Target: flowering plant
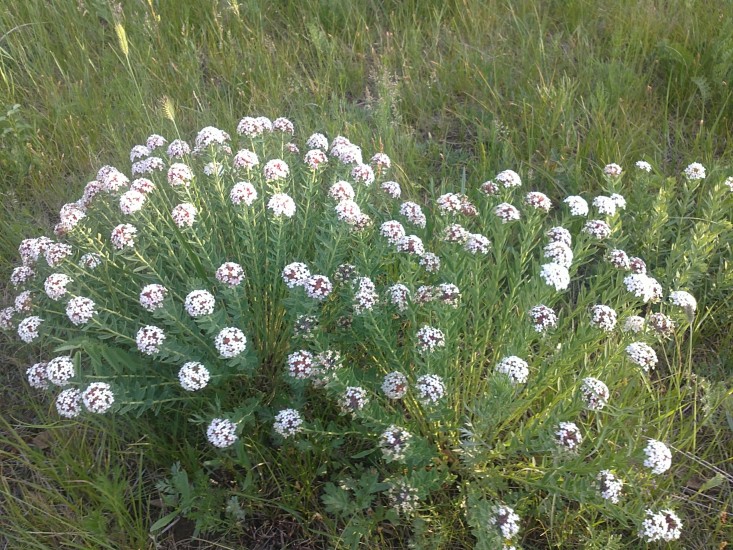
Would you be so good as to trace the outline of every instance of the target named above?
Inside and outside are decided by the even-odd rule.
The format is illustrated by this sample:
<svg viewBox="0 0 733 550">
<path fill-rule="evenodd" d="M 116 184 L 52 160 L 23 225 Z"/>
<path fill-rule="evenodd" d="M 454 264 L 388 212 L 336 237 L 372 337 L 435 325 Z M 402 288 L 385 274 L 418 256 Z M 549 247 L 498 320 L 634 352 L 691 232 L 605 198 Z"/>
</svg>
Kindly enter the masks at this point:
<svg viewBox="0 0 733 550">
<path fill-rule="evenodd" d="M 198 438 L 212 446 L 202 452 L 209 468 L 252 467 L 256 448 L 285 453 L 293 447 L 339 464 L 332 472 L 318 466 L 307 475 L 323 475 L 322 499 L 328 513 L 361 522 L 418 518 L 426 504 L 453 506 L 468 502 L 468 519 L 479 548 L 517 542 L 524 524 L 546 515 L 549 498 L 585 504 L 577 515 L 602 513 L 610 531 L 632 526 L 650 540 L 671 540 L 680 536 L 681 520 L 670 509 L 656 514 L 642 503 L 663 500 L 669 484 L 651 478 L 664 474 L 672 460 L 667 421 L 644 422 L 650 406 L 664 398 L 664 388 L 681 382 L 672 358 L 661 364 L 655 350 L 695 320 L 696 301 L 684 288 L 665 288 L 641 259 L 627 256 L 618 165 L 605 169 L 605 192 L 589 201 L 576 195 L 554 205 L 546 194 L 522 191 L 521 176 L 512 170 L 501 171 L 494 180 L 431 198 L 427 204 L 402 199 L 401 185 L 391 179 L 391 161 L 383 152 L 364 159 L 361 148 L 342 136 L 311 135 L 304 143 L 294 137 L 294 126 L 285 118 L 244 117 L 237 126 L 238 138 L 211 126 L 200 131 L 192 144 L 151 135 L 145 145 L 134 146 L 130 176 L 108 165 L 85 187 L 82 198 L 62 208 L 54 236 L 24 239 L 11 283 L 19 293 L 14 305 L 2 311 L 2 327 L 42 350 L 46 358 L 27 367 L 30 386 L 54 393 L 58 414 L 69 419 L 85 415 L 155 412 L 160 418 L 183 416 L 200 425 Z M 704 169 L 687 170 L 688 179 L 704 177 Z M 452 505 L 441 504 L 440 494 L 453 494 Z"/>
</svg>

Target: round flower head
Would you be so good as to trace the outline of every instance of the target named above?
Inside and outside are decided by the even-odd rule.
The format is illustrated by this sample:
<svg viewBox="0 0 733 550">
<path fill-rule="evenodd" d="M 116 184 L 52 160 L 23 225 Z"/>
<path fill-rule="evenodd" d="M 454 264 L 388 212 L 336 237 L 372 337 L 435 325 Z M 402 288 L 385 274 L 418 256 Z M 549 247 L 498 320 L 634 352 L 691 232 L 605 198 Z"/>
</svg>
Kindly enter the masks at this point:
<svg viewBox="0 0 733 550">
<path fill-rule="evenodd" d="M 49 386 L 49 383 L 47 371 L 47 363 L 41 362 L 33 365 L 26 370 L 26 375 L 30 386 L 36 389 L 46 390 Z"/>
<path fill-rule="evenodd" d="M 647 275 L 647 267 L 645 262 L 641 258 L 635 257 L 631 257 L 629 260 L 629 269 L 635 274 L 642 274 Z"/>
<path fill-rule="evenodd" d="M 613 330 L 617 321 L 617 314 L 613 309 L 605 305 L 596 305 L 591 308 L 591 319 L 590 321 L 591 325 L 604 331 L 608 332 Z"/>
<path fill-rule="evenodd" d="M 325 153 L 319 149 L 311 149 L 305 154 L 304 159 L 305 164 L 313 171 L 315 171 L 327 164 L 328 159 Z"/>
<path fill-rule="evenodd" d="M 294 125 L 289 119 L 283 117 L 279 117 L 274 120 L 272 125 L 273 129 L 288 134 L 293 135 L 295 130 Z"/>
<path fill-rule="evenodd" d="M 557 291 L 561 291 L 567 289 L 570 283 L 570 276 L 567 268 L 559 264 L 553 262 L 542 265 L 540 276 L 548 286 L 554 287 Z"/>
<path fill-rule="evenodd" d="M 638 273 L 640 274 L 632 274 L 625 277 L 623 282 L 627 290 L 635 296 L 642 299 L 645 303 L 651 301 L 656 301 L 660 292 L 659 284 L 655 279 L 644 274 Z"/>
<path fill-rule="evenodd" d="M 136 145 L 131 149 L 130 156 L 130 161 L 133 162 L 136 160 L 148 157 L 151 153 L 148 147 L 143 145 Z"/>
<path fill-rule="evenodd" d="M 148 311 L 154 311 L 162 307 L 168 290 L 163 286 L 159 284 L 149 284 L 142 288 L 139 297 L 139 301 L 142 307 Z"/>
<path fill-rule="evenodd" d="M 204 174 L 211 177 L 223 175 L 224 171 L 224 166 L 220 163 L 213 161 L 204 165 L 203 170 Z"/>
<path fill-rule="evenodd" d="M 250 170 L 259 164 L 259 159 L 256 153 L 252 151 L 246 149 L 242 149 L 235 155 L 232 162 L 235 169 L 239 169 Z"/>
<path fill-rule="evenodd" d="M 328 148 L 328 140 L 323 134 L 319 133 L 314 133 L 307 139 L 306 146 L 312 149 L 319 149 L 325 152 Z"/>
<path fill-rule="evenodd" d="M 432 374 L 429 374 L 418 377 L 415 385 L 418 399 L 424 404 L 433 404 L 438 402 L 445 396 L 446 390 L 443 380 L 440 376 Z"/>
<path fill-rule="evenodd" d="M 182 163 L 174 163 L 169 168 L 167 174 L 168 183 L 173 186 L 189 186 L 193 179 L 194 175 L 190 167 Z"/>
<path fill-rule="evenodd" d="M 166 151 L 168 156 L 176 159 L 180 159 L 192 152 L 188 143 L 180 139 L 176 139 L 170 143 Z"/>
<path fill-rule="evenodd" d="M 351 200 L 343 200 L 334 207 L 336 212 L 338 219 L 352 225 L 356 223 L 361 213 L 361 211 L 357 203 Z"/>
<path fill-rule="evenodd" d="M 22 240 L 18 248 L 18 251 L 24 266 L 27 266 L 35 264 L 41 252 L 41 247 L 37 238 L 28 238 Z"/>
<path fill-rule="evenodd" d="M 635 342 L 630 344 L 626 348 L 626 352 L 630 360 L 641 367 L 647 372 L 655 367 L 658 361 L 655 351 L 648 344 L 641 342 Z"/>
<path fill-rule="evenodd" d="M 598 196 L 593 199 L 593 206 L 599 214 L 605 215 L 612 216 L 616 214 L 617 204 L 611 197 L 603 196 Z"/>
<path fill-rule="evenodd" d="M 86 217 L 85 208 L 76 203 L 70 203 L 63 206 L 60 211 L 60 225 L 63 226 L 63 232 L 66 233 L 78 225 L 82 219 Z"/>
<path fill-rule="evenodd" d="M 351 184 L 345 181 L 338 181 L 331 186 L 329 190 L 329 194 L 334 200 L 338 201 L 353 200 L 355 196 L 354 190 Z"/>
<path fill-rule="evenodd" d="M 419 263 L 420 265 L 426 272 L 431 273 L 437 272 L 440 268 L 441 263 L 439 257 L 433 253 L 429 252 L 425 252 L 421 257 Z"/>
<path fill-rule="evenodd" d="M 644 466 L 650 469 L 652 473 L 658 475 L 664 473 L 671 467 L 672 459 L 671 451 L 667 445 L 660 441 L 651 438 L 644 449 L 644 453 L 646 457 L 644 461 Z"/>
<path fill-rule="evenodd" d="M 431 302 L 435 300 L 436 296 L 436 287 L 432 285 L 423 285 L 418 287 L 415 298 L 415 302 L 418 304 L 426 304 Z"/>
<path fill-rule="evenodd" d="M 306 339 L 312 339 L 315 335 L 315 331 L 319 325 L 317 316 L 307 315 L 299 315 L 294 322 L 293 331 L 295 337 Z"/>
<path fill-rule="evenodd" d="M 157 134 L 152 134 L 147 138 L 146 142 L 146 146 L 150 151 L 154 151 L 156 149 L 164 146 L 168 142 L 165 138 Z"/>
<path fill-rule="evenodd" d="M 226 142 L 230 140 L 229 134 L 217 128 L 209 126 L 200 130 L 195 139 L 195 154 L 210 146 L 226 146 Z"/>
<path fill-rule="evenodd" d="M 27 266 L 20 266 L 13 269 L 10 278 L 11 284 L 16 288 L 17 288 L 23 285 L 27 282 L 34 278 L 36 272 L 31 268 Z"/>
<path fill-rule="evenodd" d="M 6 307 L 0 311 L 0 329 L 5 330 L 10 330 L 13 326 L 13 317 L 16 311 L 15 307 Z"/>
<path fill-rule="evenodd" d="M 151 174 L 155 172 L 162 171 L 165 169 L 165 165 L 162 159 L 158 157 L 154 156 L 146 159 L 133 164 L 132 169 L 133 175 L 140 174 Z"/>
<path fill-rule="evenodd" d="M 245 278 L 242 266 L 233 262 L 226 262 L 217 269 L 215 276 L 216 276 L 217 280 L 229 287 L 233 288 L 241 284 Z"/>
<path fill-rule="evenodd" d="M 444 229 L 441 237 L 443 241 L 452 243 L 456 243 L 465 244 L 471 234 L 462 226 L 459 224 L 450 224 Z"/>
<path fill-rule="evenodd" d="M 589 220 L 585 225 L 582 230 L 585 233 L 598 240 L 603 240 L 610 236 L 611 232 L 611 228 L 605 221 L 599 220 Z"/>
<path fill-rule="evenodd" d="M 617 193 L 615 193 L 610 196 L 610 198 L 615 204 L 618 210 L 625 210 L 627 205 L 626 199 L 621 195 Z"/>
<path fill-rule="evenodd" d="M 398 512 L 408 516 L 416 511 L 419 501 L 418 490 L 414 487 L 404 481 L 400 481 L 392 484 L 387 492 L 390 504 L 390 506 Z"/>
<path fill-rule="evenodd" d="M 445 214 L 453 214 L 460 213 L 463 201 L 461 196 L 459 194 L 451 193 L 447 193 L 440 196 L 436 201 L 440 213 Z"/>
<path fill-rule="evenodd" d="M 645 327 L 645 320 L 642 316 L 630 316 L 625 319 L 624 325 L 622 329 L 625 332 L 629 332 L 638 333 L 643 331 Z"/>
<path fill-rule="evenodd" d="M 400 215 L 404 216 L 410 223 L 418 227 L 423 228 L 426 226 L 426 217 L 419 205 L 413 202 L 407 201 L 400 206 Z"/>
<path fill-rule="evenodd" d="M 617 249 L 612 249 L 607 253 L 606 257 L 610 264 L 617 269 L 624 270 L 629 270 L 631 266 L 629 257 L 624 250 Z"/>
<path fill-rule="evenodd" d="M 512 170 L 505 170 L 496 175 L 495 180 L 506 188 L 510 188 L 517 187 L 521 186 L 521 178 L 517 173 Z"/>
<path fill-rule="evenodd" d="M 552 203 L 550 199 L 543 193 L 534 191 L 528 193 L 525 197 L 525 204 L 537 210 L 544 212 L 549 212 L 552 207 Z"/>
<path fill-rule="evenodd" d="M 48 381 L 59 386 L 66 386 L 75 374 L 75 370 L 73 362 L 71 358 L 67 356 L 60 356 L 48 361 L 46 368 L 46 374 Z"/>
<path fill-rule="evenodd" d="M 436 349 L 445 347 L 445 337 L 442 331 L 436 328 L 426 325 L 425 325 L 416 332 L 416 344 L 418 352 L 423 353 L 429 353 L 434 352 Z"/>
<path fill-rule="evenodd" d="M 103 178 L 99 180 L 102 184 L 103 189 L 109 193 L 116 193 L 129 184 L 129 178 L 116 169 L 112 168 Z"/>
<path fill-rule="evenodd" d="M 287 362 L 289 375 L 294 378 L 301 380 L 310 378 L 313 373 L 314 367 L 314 360 L 313 355 L 311 352 L 304 350 L 300 350 L 289 354 Z"/>
<path fill-rule="evenodd" d="M 272 212 L 275 217 L 279 218 L 283 216 L 289 218 L 293 217 L 296 211 L 296 206 L 294 201 L 288 194 L 282 193 L 278 193 L 273 195 L 272 195 L 268 202 L 267 206 Z"/>
<path fill-rule="evenodd" d="M 334 141 L 331 150 L 331 154 L 340 160 L 344 164 L 362 164 L 362 152 L 360 147 L 351 143 L 336 144 L 338 139 L 338 136 Z"/>
<path fill-rule="evenodd" d="M 97 254 L 93 253 L 86 253 L 80 258 L 79 265 L 81 267 L 89 270 L 93 270 L 97 267 L 102 263 L 101 257 Z"/>
<path fill-rule="evenodd" d="M 671 541 L 677 540 L 681 537 L 682 521 L 676 513 L 671 510 L 667 509 L 655 513 L 650 509 L 646 509 L 646 517 L 640 528 L 639 535 L 647 542 Z"/>
<path fill-rule="evenodd" d="M 668 316 L 662 313 L 661 312 L 650 314 L 647 320 L 648 324 L 657 334 L 663 338 L 667 338 L 671 337 L 674 331 L 675 327 L 674 321 Z"/>
<path fill-rule="evenodd" d="M 636 168 L 644 172 L 648 173 L 652 171 L 652 167 L 650 163 L 649 163 L 645 161 L 641 160 L 635 163 Z"/>
<path fill-rule="evenodd" d="M 187 295 L 185 299 L 184 306 L 188 314 L 194 318 L 212 314 L 215 307 L 215 298 L 211 293 L 205 290 L 194 290 Z"/>
<path fill-rule="evenodd" d="M 266 117 L 254 117 L 246 116 L 239 121 L 237 128 L 237 133 L 249 137 L 257 137 L 268 131 L 272 131 L 272 123 Z"/>
<path fill-rule="evenodd" d="M 54 267 L 58 265 L 66 258 L 71 255 L 73 251 L 71 245 L 60 243 L 50 243 L 47 247 L 44 254 L 46 262 L 50 267 Z"/>
<path fill-rule="evenodd" d="M 69 388 L 60 392 L 56 399 L 56 408 L 59 415 L 66 418 L 73 418 L 78 416 L 81 412 L 81 408 L 82 396 L 80 390 L 73 388 Z"/>
<path fill-rule="evenodd" d="M 164 340 L 165 340 L 166 336 L 163 329 L 152 325 L 148 325 L 139 329 L 136 336 L 136 342 L 138 350 L 147 355 L 153 355 L 159 352 Z"/>
<path fill-rule="evenodd" d="M 511 221 L 515 221 L 520 219 L 520 214 L 519 210 L 512 205 L 508 203 L 501 203 L 494 208 L 494 212 L 496 216 L 500 218 L 504 224 Z"/>
<path fill-rule="evenodd" d="M 190 227 L 195 223 L 197 212 L 196 207 L 190 203 L 182 203 L 173 208 L 171 215 L 175 224 L 180 228 Z"/>
<path fill-rule="evenodd" d="M 379 298 L 373 282 L 368 277 L 361 277 L 355 280 L 355 286 L 357 287 L 357 291 L 355 292 L 353 305 L 355 314 L 358 315 L 368 310 L 371 310 L 378 302 Z"/>
<path fill-rule="evenodd" d="M 400 198 L 401 194 L 401 187 L 397 182 L 393 181 L 386 181 L 381 184 L 381 189 L 390 197 L 394 199 Z"/>
<path fill-rule="evenodd" d="M 111 243 L 117 250 L 121 250 L 125 248 L 132 248 L 136 242 L 134 240 L 138 230 L 131 224 L 120 224 L 113 229 L 111 235 Z"/>
<path fill-rule="evenodd" d="M 94 180 L 87 183 L 85 187 L 83 192 L 82 197 L 79 202 L 84 206 L 87 207 L 91 205 L 95 198 L 103 189 L 103 185 L 98 181 Z"/>
<path fill-rule="evenodd" d="M 396 371 L 387 374 L 384 378 L 381 387 L 382 391 L 388 399 L 395 400 L 401 399 L 406 395 L 408 388 L 407 378 L 401 373 Z"/>
<path fill-rule="evenodd" d="M 216 418 L 212 420 L 207 428 L 207 438 L 212 445 L 219 448 L 226 448 L 232 446 L 238 439 L 236 432 L 236 424 L 227 419 Z"/>
<path fill-rule="evenodd" d="M 87 410 L 96 414 L 102 414 L 108 411 L 112 406 L 114 402 L 114 395 L 109 384 L 102 382 L 93 382 L 82 393 L 82 401 Z"/>
<path fill-rule="evenodd" d="M 303 286 L 308 297 L 317 300 L 323 300 L 329 296 L 333 289 L 333 286 L 330 280 L 325 275 L 312 275 L 304 281 Z"/>
<path fill-rule="evenodd" d="M 587 216 L 589 211 L 588 204 L 586 200 L 579 196 L 568 196 L 563 202 L 568 205 L 570 212 L 572 216 Z"/>
<path fill-rule="evenodd" d="M 435 288 L 435 298 L 441 302 L 455 308 L 458 307 L 461 295 L 459 288 L 455 285 L 450 283 L 442 283 Z"/>
<path fill-rule="evenodd" d="M 380 152 L 375 154 L 370 160 L 370 164 L 376 168 L 380 172 L 388 170 L 391 166 L 391 160 L 388 155 Z"/>
<path fill-rule="evenodd" d="M 495 507 L 490 522 L 498 528 L 504 540 L 510 540 L 518 534 L 520 527 L 520 518 L 511 507 L 503 505 Z"/>
<path fill-rule="evenodd" d="M 529 313 L 531 319 L 534 326 L 535 332 L 542 333 L 550 329 L 556 327 L 558 319 L 554 310 L 544 305 L 539 305 L 532 308 Z"/>
<path fill-rule="evenodd" d="M 380 435 L 380 447 L 384 457 L 388 462 L 405 460 L 406 452 L 410 445 L 410 440 L 412 436 L 409 432 L 395 425 L 392 425 Z"/>
<path fill-rule="evenodd" d="M 240 329 L 233 327 L 226 327 L 219 332 L 215 338 L 215 346 L 221 357 L 226 358 L 232 358 L 241 354 L 246 348 L 247 339 L 244 334 Z"/>
<path fill-rule="evenodd" d="M 685 177 L 689 180 L 698 180 L 706 178 L 706 169 L 702 164 L 695 162 L 687 166 L 683 172 Z"/>
<path fill-rule="evenodd" d="M 724 184 L 728 187 L 731 192 L 733 192 L 733 176 L 729 176 L 724 182 Z"/>
<path fill-rule="evenodd" d="M 334 278 L 337 283 L 344 283 L 349 282 L 355 279 L 358 274 L 357 269 L 354 265 L 350 264 L 340 264 L 337 268 L 334 273 Z"/>
<path fill-rule="evenodd" d="M 555 432 L 555 437 L 557 444 L 566 449 L 572 451 L 576 450 L 582 442 L 582 435 L 576 424 L 572 422 L 560 422 Z"/>
<path fill-rule="evenodd" d="M 508 376 L 510 381 L 513 385 L 523 384 L 527 382 L 529 375 L 529 368 L 527 362 L 516 356 L 509 356 L 504 358 L 495 366 L 495 371 L 501 374 Z"/>
<path fill-rule="evenodd" d="M 289 173 L 289 168 L 286 162 L 280 159 L 273 159 L 266 163 L 263 169 L 263 174 L 266 181 L 270 182 L 282 180 L 288 177 Z"/>
<path fill-rule="evenodd" d="M 612 473 L 610 470 L 602 470 L 596 477 L 597 487 L 602 498 L 609 501 L 614 504 L 618 504 L 623 486 L 623 481 Z"/>
<path fill-rule="evenodd" d="M 207 385 L 210 380 L 210 372 L 201 362 L 185 362 L 178 373 L 178 377 L 181 387 L 185 390 L 190 392 L 200 390 L 207 386 Z"/>
<path fill-rule="evenodd" d="M 145 202 L 146 198 L 142 192 L 131 189 L 123 194 L 121 195 L 119 203 L 121 212 L 126 215 L 130 215 L 139 211 L 140 211 Z"/>
<path fill-rule="evenodd" d="M 92 319 L 97 312 L 94 301 L 86 297 L 79 296 L 71 299 L 66 306 L 66 312 L 67 316 L 72 323 L 77 326 L 85 324 Z"/>
<path fill-rule="evenodd" d="M 258 197 L 258 194 L 254 186 L 248 182 L 237 182 L 230 191 L 230 201 L 235 205 L 245 204 L 247 206 L 251 206 Z"/>
<path fill-rule="evenodd" d="M 391 220 L 383 223 L 380 227 L 380 233 L 383 237 L 387 238 L 388 242 L 393 245 L 399 242 L 405 235 L 405 230 L 401 223 L 395 220 Z"/>
<path fill-rule="evenodd" d="M 293 409 L 285 409 L 278 412 L 275 416 L 273 426 L 274 430 L 285 439 L 293 436 L 302 431 L 303 419 L 297 410 Z"/>
<path fill-rule="evenodd" d="M 603 409 L 607 403 L 610 396 L 609 390 L 605 383 L 595 378 L 589 377 L 583 379 L 580 390 L 586 408 L 597 411 Z"/>
<path fill-rule="evenodd" d="M 619 165 L 615 163 L 611 163 L 604 167 L 603 172 L 607 177 L 616 178 L 620 177 L 622 173 L 622 169 Z"/>
<path fill-rule="evenodd" d="M 66 275 L 61 273 L 53 273 L 47 277 L 44 283 L 44 288 L 46 293 L 52 300 L 57 301 L 63 297 L 67 292 L 67 285 L 72 282 L 72 279 Z"/>
<path fill-rule="evenodd" d="M 290 142 L 286 144 L 285 143 L 285 147 L 288 152 L 297 156 L 300 152 L 298 145 L 292 142 Z"/>
<path fill-rule="evenodd" d="M 421 239 L 414 235 L 406 235 L 398 240 L 396 244 L 396 248 L 398 252 L 403 252 L 414 255 L 421 256 L 423 255 L 425 251 L 423 243 Z"/>
<path fill-rule="evenodd" d="M 389 297 L 389 302 L 395 306 L 398 311 L 403 312 L 407 310 L 410 293 L 409 289 L 404 284 L 394 284 L 386 290 Z"/>
<path fill-rule="evenodd" d="M 282 273 L 282 279 L 289 288 L 293 288 L 297 286 L 303 286 L 310 277 L 311 275 L 309 269 L 304 263 L 298 262 L 294 262 L 284 266 Z"/>
<path fill-rule="evenodd" d="M 367 392 L 364 388 L 358 387 L 347 387 L 346 389 L 339 399 L 339 406 L 343 413 L 349 413 L 353 414 L 363 409 L 368 402 Z"/>
<path fill-rule="evenodd" d="M 562 227 L 557 226 L 552 228 L 546 232 L 546 236 L 549 238 L 550 242 L 560 242 L 568 246 L 568 247 L 572 246 L 572 237 L 569 231 Z"/>
<path fill-rule="evenodd" d="M 499 190 L 498 184 L 490 180 L 483 183 L 480 188 L 485 195 L 490 196 L 497 194 Z"/>
<path fill-rule="evenodd" d="M 556 241 L 550 243 L 544 247 L 544 252 L 543 256 L 555 263 L 567 268 L 571 266 L 574 257 L 572 249 L 567 245 L 562 242 Z"/>
<path fill-rule="evenodd" d="M 489 239 L 483 235 L 475 233 L 469 233 L 464 245 L 464 249 L 471 254 L 488 254 L 491 247 L 491 243 Z"/>
<path fill-rule="evenodd" d="M 43 321 L 39 316 L 32 316 L 24 319 L 18 324 L 17 332 L 20 339 L 25 343 L 29 343 L 35 340 L 39 335 L 39 331 L 40 325 Z"/>
<path fill-rule="evenodd" d="M 693 295 L 685 291 L 674 291 L 670 293 L 669 298 L 670 302 L 674 305 L 682 308 L 689 312 L 694 313 L 697 308 L 697 304 L 696 300 Z"/>
</svg>

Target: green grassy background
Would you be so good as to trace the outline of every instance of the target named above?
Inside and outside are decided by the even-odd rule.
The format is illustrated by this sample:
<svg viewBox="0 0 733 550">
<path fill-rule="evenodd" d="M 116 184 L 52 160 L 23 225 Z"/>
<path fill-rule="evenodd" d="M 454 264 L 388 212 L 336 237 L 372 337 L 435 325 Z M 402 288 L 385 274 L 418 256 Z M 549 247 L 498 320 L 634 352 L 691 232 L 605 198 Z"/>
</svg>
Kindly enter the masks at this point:
<svg viewBox="0 0 733 550">
<path fill-rule="evenodd" d="M 713 176 L 727 175 L 733 151 L 733 2 L 696 0 L 588 0 L 446 1 L 442 0 L 368 1 L 128 1 L 116 5 L 99 0 L 49 1 L 6 2 L 0 12 L 0 281 L 6 281 L 16 259 L 19 240 L 49 232 L 61 205 L 76 198 L 103 163 L 127 167 L 129 149 L 153 132 L 188 139 L 202 126 L 215 125 L 231 132 L 242 115 L 286 116 L 294 121 L 302 138 L 314 131 L 345 135 L 368 151 L 385 150 L 391 157 L 407 192 L 478 184 L 509 166 L 523 174 L 529 186 L 560 200 L 567 193 L 598 191 L 603 165 L 616 161 L 628 170 L 641 158 L 650 161 L 659 173 L 676 174 L 693 160 L 715 168 Z M 3 340 L 4 424 L 1 453 L 5 516 L 48 534 L 37 538 L 40 549 L 61 539 L 72 547 L 142 548 L 150 544 L 147 519 L 159 513 L 142 488 L 161 473 L 144 469 L 140 457 L 152 445 L 137 432 L 119 441 L 91 428 L 75 434 L 40 423 L 43 411 L 30 404 L 18 372 L 29 359 Z M 698 338 L 700 372 L 722 393 L 731 386 L 730 332 L 733 310 L 725 301 L 731 288 L 730 245 L 711 217 L 718 207 L 673 187 L 669 187 L 624 190 L 642 208 L 661 196 L 669 207 L 638 220 L 637 233 L 658 225 L 644 256 L 652 266 L 681 251 L 678 237 L 697 230 L 696 253 L 686 275 L 706 307 L 707 321 Z M 701 456 L 729 471 L 733 404 Z M 707 519 L 726 506 L 724 494 L 698 500 Z M 704 529 L 717 533 L 723 527 L 706 525 L 691 543 L 707 549 Z M 69 463 L 66 471 L 48 465 L 49 449 L 54 449 L 55 464 Z M 175 124 L 165 115 L 165 104 L 173 105 Z M 274 525 L 273 531 L 285 532 L 293 526 Z"/>
</svg>

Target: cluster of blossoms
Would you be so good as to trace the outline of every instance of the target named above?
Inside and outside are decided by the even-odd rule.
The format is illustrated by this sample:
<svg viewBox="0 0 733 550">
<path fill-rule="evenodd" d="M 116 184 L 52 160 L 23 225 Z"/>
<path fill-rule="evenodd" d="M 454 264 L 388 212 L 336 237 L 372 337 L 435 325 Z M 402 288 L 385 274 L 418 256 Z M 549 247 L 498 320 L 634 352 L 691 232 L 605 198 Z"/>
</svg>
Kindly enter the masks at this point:
<svg viewBox="0 0 733 550">
<path fill-rule="evenodd" d="M 391 485 L 387 493 L 391 507 L 400 513 L 407 515 L 412 514 L 417 508 L 419 501 L 418 490 L 414 487 L 403 481 L 399 481 Z"/>
<path fill-rule="evenodd" d="M 406 453 L 409 447 L 412 436 L 408 431 L 395 425 L 392 425 L 380 435 L 380 447 L 384 457 L 388 462 L 397 461 L 403 461 L 406 457 Z"/>
<path fill-rule="evenodd" d="M 511 507 L 504 505 L 494 507 L 493 514 L 490 520 L 492 524 L 496 526 L 501 533 L 501 537 L 505 540 L 510 540 L 516 536 L 519 532 L 521 519 Z"/>
<path fill-rule="evenodd" d="M 207 386 L 211 376 L 209 371 L 201 362 L 186 362 L 179 371 L 178 376 L 181 387 L 187 391 L 197 391 L 202 389 Z"/>
<path fill-rule="evenodd" d="M 615 328 L 617 321 L 617 314 L 611 307 L 604 305 L 596 305 L 591 308 L 591 325 L 602 330 L 607 332 L 611 331 Z"/>
<path fill-rule="evenodd" d="M 238 439 L 236 432 L 236 424 L 227 419 L 215 418 L 210 423 L 207 429 L 207 437 L 210 443 L 216 447 L 225 448 L 232 446 Z"/>
<path fill-rule="evenodd" d="M 639 532 L 640 536 L 648 542 L 671 541 L 679 539 L 681 535 L 682 523 L 679 517 L 674 511 L 667 509 L 662 510 L 658 512 L 654 512 L 650 509 L 646 509 L 646 517 L 642 524 Z"/>
<path fill-rule="evenodd" d="M 343 413 L 355 413 L 363 409 L 368 402 L 367 392 L 364 388 L 351 386 L 346 388 L 339 400 L 339 405 Z"/>
<path fill-rule="evenodd" d="M 572 422 L 560 422 L 555 433 L 556 442 L 560 446 L 571 451 L 575 451 L 580 445 L 582 441 L 582 435 L 577 425 Z"/>
<path fill-rule="evenodd" d="M 609 400 L 610 394 L 609 390 L 606 384 L 600 380 L 592 377 L 588 377 L 583 379 L 581 386 L 581 394 L 585 404 L 588 409 L 597 411 L 603 409 Z"/>
<path fill-rule="evenodd" d="M 557 322 L 558 320 L 557 315 L 554 310 L 544 305 L 539 305 L 532 308 L 529 313 L 536 332 L 541 333 L 557 326 Z"/>
<path fill-rule="evenodd" d="M 509 356 L 504 358 L 495 366 L 495 371 L 508 376 L 511 383 L 515 385 L 519 384 L 523 384 L 527 382 L 529 375 L 529 368 L 527 362 L 516 356 Z"/>
<path fill-rule="evenodd" d="M 293 436 L 302 431 L 303 427 L 303 420 L 299 412 L 294 409 L 285 409 L 278 412 L 275 416 L 273 425 L 274 431 L 284 438 L 288 438 Z"/>
<path fill-rule="evenodd" d="M 383 380 L 381 388 L 386 397 L 391 400 L 397 400 L 402 398 L 407 394 L 408 386 L 408 381 L 404 374 L 395 371 L 387 374 Z"/>
<path fill-rule="evenodd" d="M 653 370 L 658 361 L 656 353 L 648 344 L 641 342 L 636 342 L 629 344 L 626 348 L 626 352 L 630 360 L 641 367 L 645 371 Z"/>
<path fill-rule="evenodd" d="M 417 343 L 417 348 L 420 353 L 429 353 L 445 346 L 445 337 L 442 331 L 436 328 L 427 325 L 422 327 L 418 330 L 416 335 Z"/>
<path fill-rule="evenodd" d="M 609 470 L 602 470 L 596 477 L 599 492 L 602 498 L 609 501 L 614 504 L 618 504 L 623 486 L 623 481 Z"/>
<path fill-rule="evenodd" d="M 643 463 L 645 467 L 649 468 L 652 473 L 658 475 L 664 473 L 671 467 L 672 459 L 672 455 L 668 446 L 661 441 L 650 439 L 644 449 L 645 458 Z"/>
</svg>

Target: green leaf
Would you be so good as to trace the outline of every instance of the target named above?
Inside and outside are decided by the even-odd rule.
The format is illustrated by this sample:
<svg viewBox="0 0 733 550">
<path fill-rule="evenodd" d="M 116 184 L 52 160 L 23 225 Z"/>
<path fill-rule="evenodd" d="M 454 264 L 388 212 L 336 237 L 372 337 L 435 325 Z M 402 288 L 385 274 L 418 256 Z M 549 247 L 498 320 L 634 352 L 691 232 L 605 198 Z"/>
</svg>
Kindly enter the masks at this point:
<svg viewBox="0 0 733 550">
<path fill-rule="evenodd" d="M 179 511 L 174 511 L 162 517 L 155 522 L 150 528 L 150 532 L 153 533 L 159 532 L 161 530 L 169 524 L 179 515 Z"/>
</svg>

